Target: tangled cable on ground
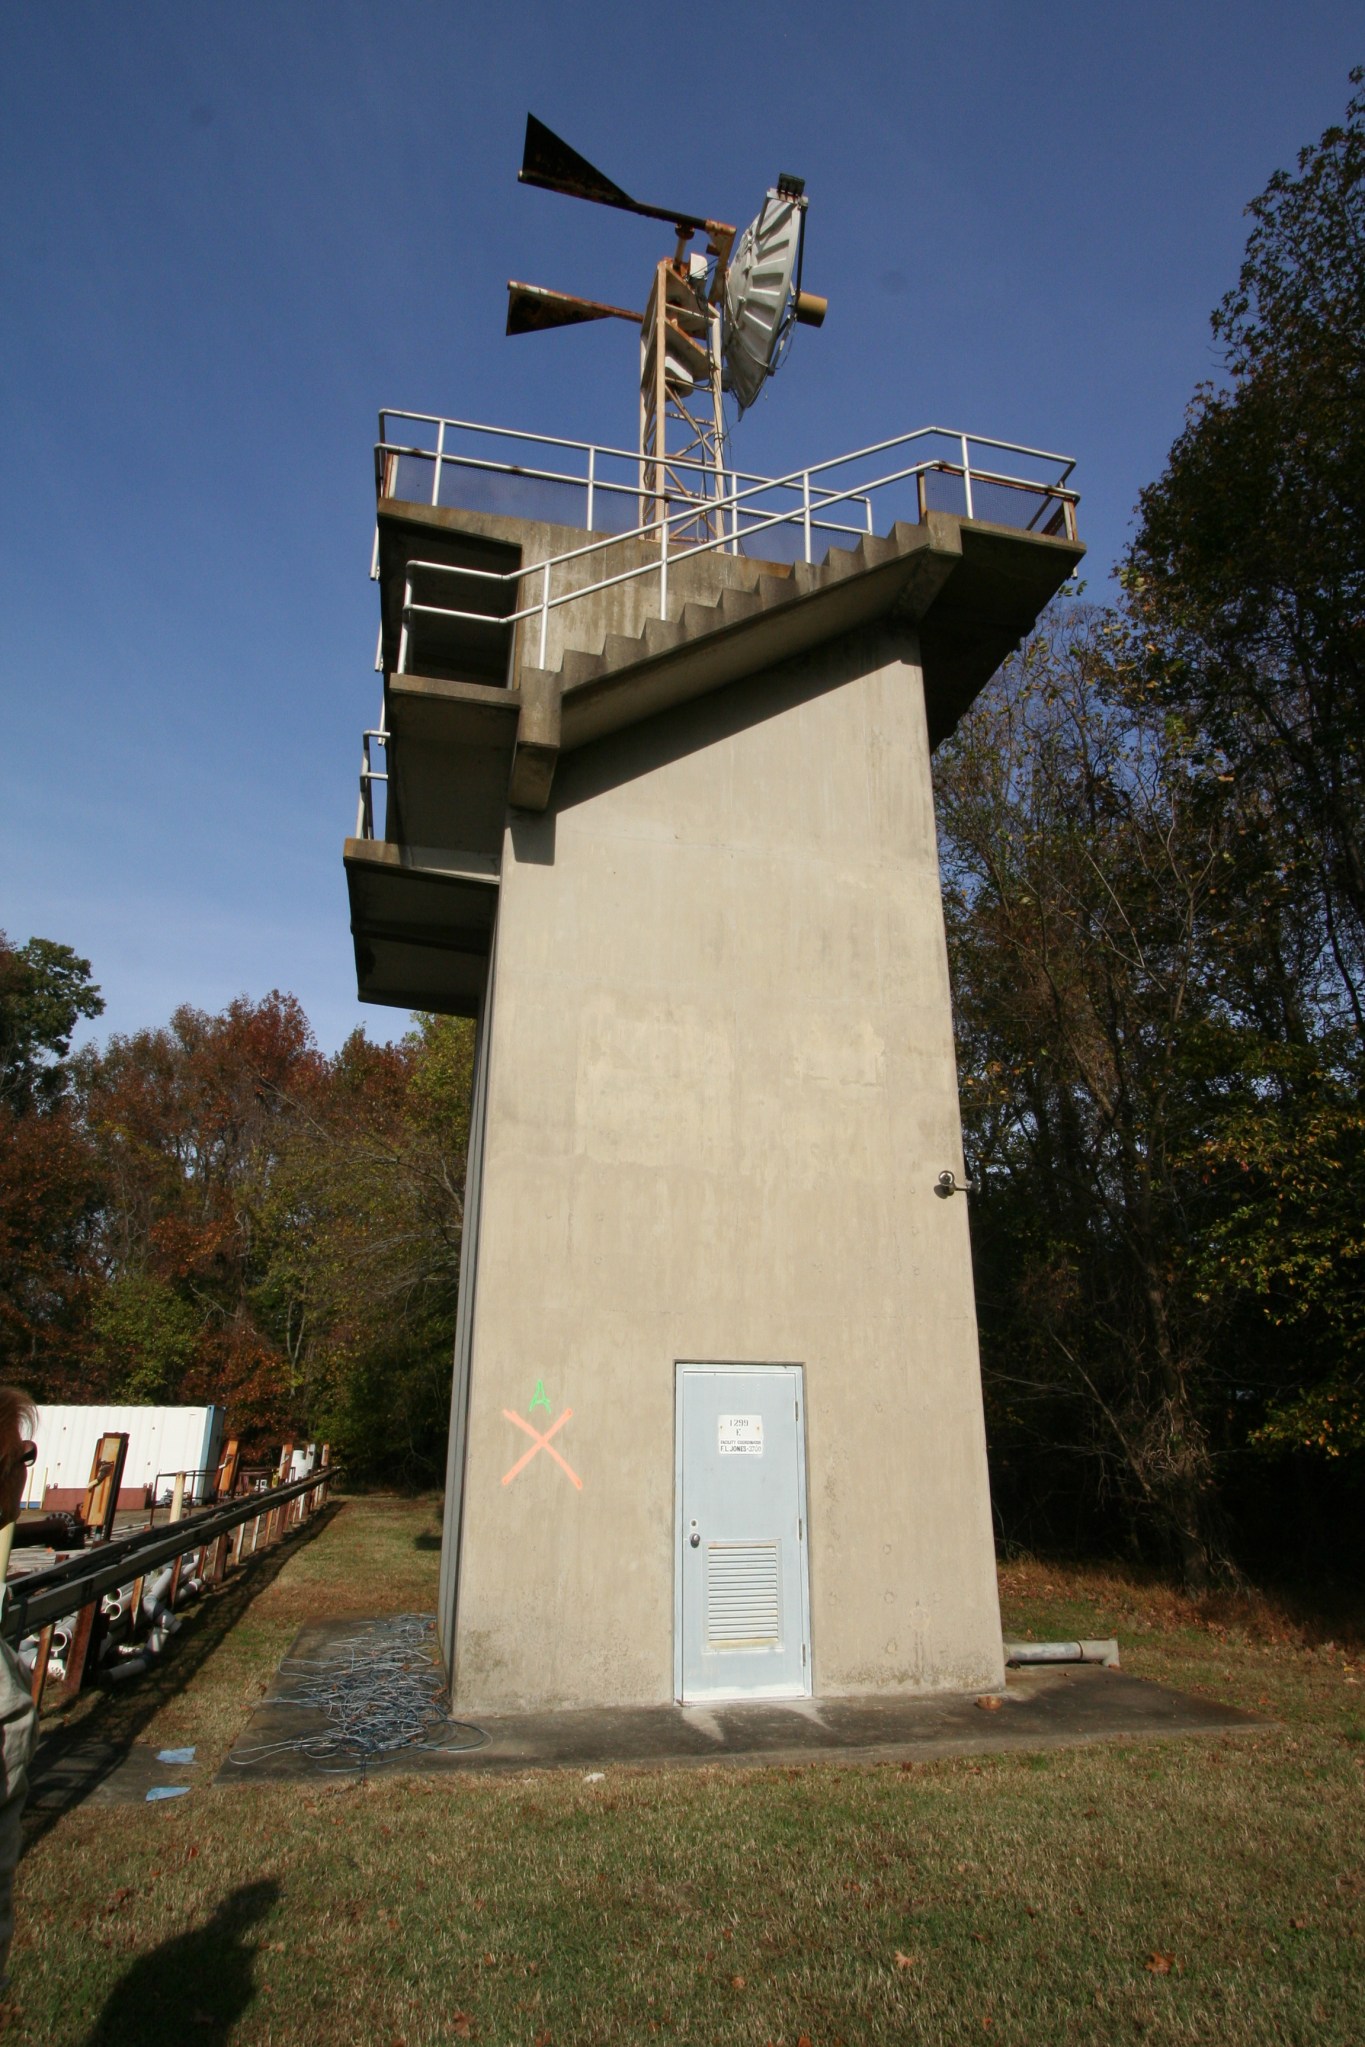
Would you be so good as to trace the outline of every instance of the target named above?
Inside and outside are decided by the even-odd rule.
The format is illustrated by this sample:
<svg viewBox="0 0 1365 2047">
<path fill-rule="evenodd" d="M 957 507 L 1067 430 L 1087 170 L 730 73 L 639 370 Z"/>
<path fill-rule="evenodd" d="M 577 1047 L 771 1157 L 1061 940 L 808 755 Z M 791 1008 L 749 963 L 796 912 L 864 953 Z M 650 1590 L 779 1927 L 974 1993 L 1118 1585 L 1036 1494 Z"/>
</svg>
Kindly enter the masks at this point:
<svg viewBox="0 0 1365 2047">
<path fill-rule="evenodd" d="M 291 1751 L 322 1767 L 361 1771 L 404 1749 L 453 1754 L 485 1746 L 490 1737 L 474 1724 L 446 1720 L 444 1680 L 432 1656 L 433 1621 L 427 1616 L 406 1613 L 365 1625 L 361 1631 L 336 1643 L 325 1658 L 285 1658 L 278 1673 L 288 1689 L 262 1702 L 266 1705 L 315 1711 L 324 1717 L 326 1728 L 231 1753 L 233 1762 L 242 1766 Z M 430 1739 L 437 1728 L 454 1734 L 463 1730 L 474 1739 Z"/>
</svg>

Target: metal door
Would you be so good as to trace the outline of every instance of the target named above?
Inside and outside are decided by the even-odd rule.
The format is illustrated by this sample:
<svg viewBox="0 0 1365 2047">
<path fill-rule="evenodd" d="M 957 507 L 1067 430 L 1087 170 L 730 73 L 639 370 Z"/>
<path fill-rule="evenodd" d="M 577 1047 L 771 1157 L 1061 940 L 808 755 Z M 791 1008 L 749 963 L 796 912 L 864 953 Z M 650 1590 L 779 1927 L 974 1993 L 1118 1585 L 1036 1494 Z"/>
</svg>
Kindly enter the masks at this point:
<svg viewBox="0 0 1365 2047">
<path fill-rule="evenodd" d="M 713 1699 L 802 1697 L 810 1692 L 810 1678 L 802 1368 L 795 1365 L 752 1366 L 682 1363 L 677 1368 L 677 1484 L 678 1517 L 675 1616 L 675 1674 L 677 1695 L 685 1702 Z"/>
</svg>

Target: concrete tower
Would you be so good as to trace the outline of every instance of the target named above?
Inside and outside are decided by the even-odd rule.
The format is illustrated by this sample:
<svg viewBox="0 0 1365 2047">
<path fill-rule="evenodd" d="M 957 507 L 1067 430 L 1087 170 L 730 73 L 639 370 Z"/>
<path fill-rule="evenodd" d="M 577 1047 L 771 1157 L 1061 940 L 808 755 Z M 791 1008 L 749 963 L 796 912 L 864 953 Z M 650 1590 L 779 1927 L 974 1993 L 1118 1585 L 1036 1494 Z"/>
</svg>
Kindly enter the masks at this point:
<svg viewBox="0 0 1365 2047">
<path fill-rule="evenodd" d="M 1079 560 L 1072 493 L 1021 452 L 913 435 L 863 465 L 869 480 L 894 478 L 916 516 L 873 534 L 880 496 L 799 476 L 734 506 L 724 541 L 682 553 L 668 529 L 637 534 L 637 486 L 598 449 L 514 447 L 443 422 L 381 421 L 377 550 L 388 779 L 385 836 L 374 837 L 368 786 L 345 856 L 361 998 L 477 1017 L 477 1064 L 454 1369 L 439 1623 L 458 1710 L 978 1689 L 1000 1683 L 1002 1666 L 966 1207 L 939 1183 L 964 1171 L 931 787 L 931 754 Z M 967 515 L 930 506 L 953 492 Z"/>
</svg>

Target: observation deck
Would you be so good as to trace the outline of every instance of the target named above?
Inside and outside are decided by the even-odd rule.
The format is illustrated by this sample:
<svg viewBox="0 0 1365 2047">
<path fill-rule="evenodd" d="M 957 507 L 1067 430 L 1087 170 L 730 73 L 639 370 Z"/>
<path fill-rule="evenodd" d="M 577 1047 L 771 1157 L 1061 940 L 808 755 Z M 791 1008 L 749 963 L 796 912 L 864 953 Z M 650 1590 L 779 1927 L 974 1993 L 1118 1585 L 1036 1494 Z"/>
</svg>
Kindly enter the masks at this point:
<svg viewBox="0 0 1365 2047">
<path fill-rule="evenodd" d="M 361 1000 L 473 1016 L 486 984 L 505 831 L 521 815 L 552 809 L 556 769 L 563 756 L 867 627 L 900 622 L 917 631 L 931 746 L 940 744 L 1081 560 L 1070 458 L 939 428 L 921 429 L 775 479 L 670 462 L 692 497 L 642 498 L 639 453 L 409 413 L 382 412 L 375 454 L 377 517 L 372 573 L 379 586 L 381 619 L 375 665 L 384 680 L 379 723 L 364 734 L 356 830 L 344 851 Z"/>
</svg>

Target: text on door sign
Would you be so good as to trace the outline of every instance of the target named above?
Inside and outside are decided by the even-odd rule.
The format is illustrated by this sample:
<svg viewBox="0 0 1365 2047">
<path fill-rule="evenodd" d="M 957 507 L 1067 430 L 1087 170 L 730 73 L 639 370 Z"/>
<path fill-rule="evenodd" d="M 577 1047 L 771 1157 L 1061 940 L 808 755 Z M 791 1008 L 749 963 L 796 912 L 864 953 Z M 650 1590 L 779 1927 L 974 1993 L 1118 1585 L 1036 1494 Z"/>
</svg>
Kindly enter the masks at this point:
<svg viewBox="0 0 1365 2047">
<path fill-rule="evenodd" d="M 760 1415 L 723 1415 L 718 1418 L 718 1454 L 757 1456 L 763 1456 L 763 1421 Z"/>
</svg>

